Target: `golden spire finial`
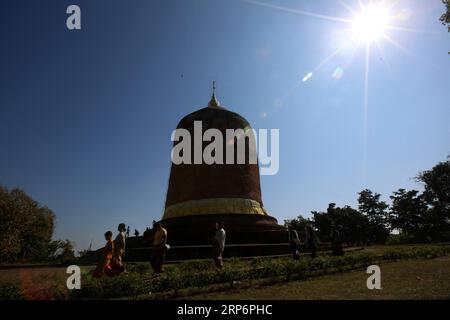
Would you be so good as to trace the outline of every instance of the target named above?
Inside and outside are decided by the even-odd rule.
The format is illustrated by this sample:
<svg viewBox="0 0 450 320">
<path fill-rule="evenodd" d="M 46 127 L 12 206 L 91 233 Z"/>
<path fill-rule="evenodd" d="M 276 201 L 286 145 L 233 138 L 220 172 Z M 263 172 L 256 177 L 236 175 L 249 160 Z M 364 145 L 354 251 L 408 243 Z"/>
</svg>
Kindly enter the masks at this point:
<svg viewBox="0 0 450 320">
<path fill-rule="evenodd" d="M 208 103 L 208 107 L 219 107 L 220 105 L 219 101 L 217 99 L 215 94 L 216 86 L 216 82 L 215 80 L 213 81 L 212 96 L 210 102 Z"/>
</svg>

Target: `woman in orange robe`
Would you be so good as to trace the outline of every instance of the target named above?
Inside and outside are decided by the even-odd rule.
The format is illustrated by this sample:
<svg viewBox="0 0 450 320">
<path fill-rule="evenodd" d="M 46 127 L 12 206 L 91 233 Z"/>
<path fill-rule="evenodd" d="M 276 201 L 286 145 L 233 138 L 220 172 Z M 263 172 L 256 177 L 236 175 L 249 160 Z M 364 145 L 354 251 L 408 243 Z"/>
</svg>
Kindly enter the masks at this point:
<svg viewBox="0 0 450 320">
<path fill-rule="evenodd" d="M 104 275 L 111 276 L 113 275 L 113 271 L 110 264 L 112 257 L 113 259 L 114 249 L 114 243 L 112 239 L 112 233 L 111 231 L 107 231 L 104 236 L 107 242 L 103 250 L 103 252 L 102 257 L 97 266 L 93 274 L 94 277 L 99 278 L 103 276 Z"/>
</svg>

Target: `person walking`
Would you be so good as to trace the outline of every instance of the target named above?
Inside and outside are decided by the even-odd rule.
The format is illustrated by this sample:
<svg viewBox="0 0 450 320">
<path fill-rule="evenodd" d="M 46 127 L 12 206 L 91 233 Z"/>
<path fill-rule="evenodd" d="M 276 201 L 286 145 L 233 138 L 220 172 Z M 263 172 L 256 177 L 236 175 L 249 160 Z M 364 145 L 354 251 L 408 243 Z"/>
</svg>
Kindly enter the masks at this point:
<svg viewBox="0 0 450 320">
<path fill-rule="evenodd" d="M 220 269 L 223 267 L 223 259 L 222 255 L 225 247 L 226 233 L 223 227 L 223 223 L 216 223 L 215 226 L 215 230 L 212 247 L 213 245 L 213 259 L 215 263 L 217 268 Z"/>
<path fill-rule="evenodd" d="M 332 250 L 332 255 L 335 256 L 340 256 L 344 255 L 343 249 L 342 246 L 342 242 L 340 233 L 337 227 L 336 226 L 332 226 L 331 236 Z"/>
<path fill-rule="evenodd" d="M 162 226 L 161 222 L 157 222 L 153 225 L 155 226 L 155 231 L 153 239 L 153 245 L 151 262 L 154 272 L 158 275 L 163 272 L 163 266 L 165 258 L 165 254 L 167 250 L 166 242 L 167 240 L 167 231 Z"/>
<path fill-rule="evenodd" d="M 105 239 L 107 242 L 103 250 L 101 258 L 97 265 L 96 269 L 93 272 L 93 277 L 98 278 L 102 277 L 103 275 L 112 276 L 113 276 L 113 271 L 110 263 L 113 258 L 114 248 L 114 242 L 112 239 L 112 235 L 113 235 L 111 231 L 107 231 L 104 235 Z"/>
<path fill-rule="evenodd" d="M 317 248 L 318 244 L 318 241 L 312 226 L 309 224 L 305 226 L 305 231 L 306 239 L 305 244 L 311 254 L 311 257 L 314 258 L 317 256 L 316 253 Z"/>
<path fill-rule="evenodd" d="M 293 260 L 299 260 L 300 256 L 299 250 L 300 248 L 300 240 L 297 231 L 291 226 L 293 225 L 289 225 L 288 228 L 289 241 L 291 248 Z"/>
<path fill-rule="evenodd" d="M 111 264 L 111 266 L 115 273 L 118 274 L 125 272 L 125 268 L 123 262 L 125 255 L 126 237 L 125 235 L 126 227 L 124 223 L 120 223 L 118 226 L 118 230 L 119 232 L 114 241 L 114 253 L 113 258 Z"/>
</svg>

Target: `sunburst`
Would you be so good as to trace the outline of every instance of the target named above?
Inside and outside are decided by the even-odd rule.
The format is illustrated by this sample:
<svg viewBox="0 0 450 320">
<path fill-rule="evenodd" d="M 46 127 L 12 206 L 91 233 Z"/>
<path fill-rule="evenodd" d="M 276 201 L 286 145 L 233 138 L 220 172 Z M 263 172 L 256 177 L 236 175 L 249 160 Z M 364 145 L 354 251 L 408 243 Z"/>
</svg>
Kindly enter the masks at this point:
<svg viewBox="0 0 450 320">
<path fill-rule="evenodd" d="M 380 42 L 384 41 L 395 46 L 405 52 L 409 52 L 389 35 L 389 30 L 395 30 L 409 32 L 426 32 L 426 31 L 409 28 L 399 25 L 395 25 L 403 14 L 394 12 L 394 6 L 399 1 L 373 1 L 369 0 L 365 2 L 358 0 L 358 4 L 356 8 L 352 7 L 342 0 L 338 2 L 348 10 L 349 16 L 345 17 L 338 17 L 275 5 L 269 3 L 256 0 L 242 0 L 248 3 L 272 9 L 319 19 L 342 23 L 343 25 L 342 31 L 347 37 L 343 44 L 333 52 L 322 60 L 304 75 L 300 77 L 300 81 L 295 86 L 299 86 L 303 83 L 312 79 L 313 75 L 324 65 L 334 58 L 340 52 L 352 44 L 356 47 L 363 46 L 365 51 L 364 92 L 363 110 L 364 114 L 363 124 L 364 130 L 363 134 L 364 144 L 363 148 L 364 158 L 366 158 L 367 148 L 367 132 L 369 96 L 369 77 L 371 49 L 376 46 L 381 56 L 386 57 Z"/>
</svg>

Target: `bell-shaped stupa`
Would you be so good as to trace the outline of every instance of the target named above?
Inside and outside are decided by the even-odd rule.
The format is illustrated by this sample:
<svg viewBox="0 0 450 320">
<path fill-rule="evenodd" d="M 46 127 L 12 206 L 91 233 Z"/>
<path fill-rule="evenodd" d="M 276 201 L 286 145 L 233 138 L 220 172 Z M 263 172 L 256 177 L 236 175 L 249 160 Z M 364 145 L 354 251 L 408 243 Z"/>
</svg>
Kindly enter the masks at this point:
<svg viewBox="0 0 450 320">
<path fill-rule="evenodd" d="M 203 161 L 195 163 L 195 152 L 191 151 L 189 163 L 172 163 L 166 198 L 164 215 L 161 222 L 168 231 L 168 243 L 173 246 L 199 246 L 210 245 L 215 222 L 222 222 L 227 233 L 228 252 L 232 251 L 236 255 L 253 255 L 262 249 L 254 249 L 265 244 L 279 244 L 287 241 L 287 233 L 285 228 L 277 224 L 277 220 L 269 215 L 265 209 L 262 201 L 258 163 L 249 159 L 256 159 L 255 145 L 252 141 L 254 133 L 248 121 L 238 114 L 220 105 L 215 95 L 215 85 L 213 85 L 213 94 L 208 106 L 187 115 L 179 123 L 176 129 L 183 129 L 190 133 L 192 138 L 190 142 L 191 150 L 195 149 L 195 135 L 199 133 L 198 128 L 201 123 L 201 136 L 209 129 L 219 130 L 224 138 L 223 145 L 223 154 L 224 162 L 220 163 L 207 164 Z M 238 160 L 238 139 L 244 139 L 245 147 L 245 163 Z M 231 140 L 227 140 L 227 129 L 233 129 L 235 133 Z M 224 161 L 231 147 L 232 151 L 232 162 Z M 202 153 L 211 142 L 201 141 L 201 147 Z M 174 141 L 174 147 L 183 141 Z"/>
</svg>

